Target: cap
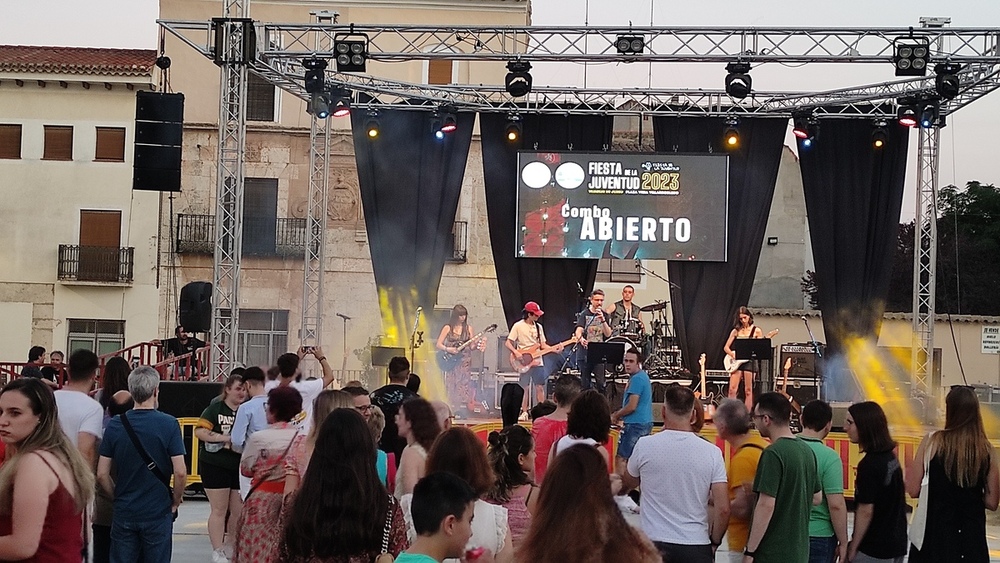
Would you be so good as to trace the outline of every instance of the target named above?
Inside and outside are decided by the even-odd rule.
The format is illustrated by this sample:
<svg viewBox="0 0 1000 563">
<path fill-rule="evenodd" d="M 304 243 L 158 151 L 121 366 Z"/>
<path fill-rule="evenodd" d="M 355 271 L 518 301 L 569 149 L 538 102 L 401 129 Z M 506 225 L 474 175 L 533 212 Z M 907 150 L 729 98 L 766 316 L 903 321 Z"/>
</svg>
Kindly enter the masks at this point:
<svg viewBox="0 0 1000 563">
<path fill-rule="evenodd" d="M 536 315 L 537 316 L 542 316 L 544 313 L 536 302 L 530 301 L 524 304 L 523 310 Z"/>
</svg>

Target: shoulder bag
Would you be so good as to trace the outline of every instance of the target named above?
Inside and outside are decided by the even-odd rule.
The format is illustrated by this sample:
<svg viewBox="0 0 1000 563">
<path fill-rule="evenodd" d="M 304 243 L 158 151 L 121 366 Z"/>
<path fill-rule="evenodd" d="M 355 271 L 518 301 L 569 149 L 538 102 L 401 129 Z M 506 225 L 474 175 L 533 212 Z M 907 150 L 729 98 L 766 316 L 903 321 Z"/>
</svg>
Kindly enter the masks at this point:
<svg viewBox="0 0 1000 563">
<path fill-rule="evenodd" d="M 394 557 L 389 551 L 389 545 L 395 504 L 395 500 L 391 495 L 387 507 L 387 515 L 383 535 L 380 555 L 375 558 L 374 563 L 393 563 Z"/>
<path fill-rule="evenodd" d="M 933 457 L 933 453 L 931 449 L 931 437 L 933 433 L 928 435 L 927 440 L 927 446 L 924 452 L 923 464 L 924 470 L 917 506 L 914 511 L 909 532 L 909 540 L 918 550 L 922 549 L 922 545 L 924 540 L 929 500 L 929 465 L 930 461 Z"/>
<path fill-rule="evenodd" d="M 161 470 L 142 445 L 132 426 L 127 417 L 127 415 L 124 411 L 120 416 L 123 426 L 133 445 L 146 465 L 147 469 L 163 484 L 167 491 L 169 500 L 173 505 L 173 490 L 170 485 L 169 477 L 165 474 Z M 173 513 L 173 520 L 177 519 L 178 514 L 175 510 Z"/>
</svg>

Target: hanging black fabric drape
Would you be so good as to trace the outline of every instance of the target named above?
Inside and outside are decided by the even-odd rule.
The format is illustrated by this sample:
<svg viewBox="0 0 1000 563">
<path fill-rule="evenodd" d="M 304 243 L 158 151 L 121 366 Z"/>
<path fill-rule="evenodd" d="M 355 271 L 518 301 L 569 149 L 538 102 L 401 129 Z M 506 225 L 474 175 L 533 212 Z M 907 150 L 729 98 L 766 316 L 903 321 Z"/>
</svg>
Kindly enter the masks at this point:
<svg viewBox="0 0 1000 563">
<path fill-rule="evenodd" d="M 728 241 L 727 262 L 695 262 L 673 261 L 668 263 L 669 280 L 673 283 L 671 304 L 674 325 L 686 367 L 692 371 L 698 370 L 698 357 L 705 352 L 708 369 L 722 369 L 723 347 L 731 329 L 737 308 L 749 301 L 770 209 L 788 119 L 766 118 L 741 119 L 739 125 L 740 147 L 729 152 Z M 685 117 L 654 118 L 655 145 L 657 152 L 720 152 L 723 146 L 722 139 L 726 127 L 723 118 Z"/>
<path fill-rule="evenodd" d="M 567 339 L 572 334 L 575 314 L 581 309 L 581 294 L 578 287 L 587 293 L 593 288 L 598 260 L 575 259 L 517 258 L 515 254 L 516 232 L 517 150 L 588 151 L 593 152 L 605 150 L 611 145 L 612 117 L 602 116 L 524 115 L 523 120 L 522 143 L 518 147 L 506 140 L 504 130 L 508 119 L 506 113 L 481 113 L 480 118 L 486 195 L 490 235 L 500 294 L 508 326 L 520 318 L 523 305 L 528 301 L 537 301 L 545 312 L 543 321 L 549 343 Z"/>
<path fill-rule="evenodd" d="M 894 124 L 889 127 L 887 143 L 880 149 L 874 149 L 871 140 L 872 126 L 870 121 L 862 119 L 830 119 L 821 121 L 818 139 L 809 150 L 800 149 L 800 162 L 816 275 L 816 281 L 822 312 L 828 359 L 842 355 L 848 340 L 855 337 L 874 342 L 878 338 L 891 272 L 903 194 L 909 129 Z M 833 381 L 828 390 L 835 391 L 838 385 Z M 827 376 L 837 375 L 828 371 Z"/>
<path fill-rule="evenodd" d="M 380 132 L 376 139 L 369 139 L 366 133 L 367 116 L 361 112 L 352 112 L 351 117 L 361 196 L 384 329 L 389 340 L 400 346 L 407 346 L 416 308 L 422 307 L 429 312 L 435 305 L 445 259 L 452 248 L 452 233 L 476 114 L 457 114 L 458 129 L 439 141 L 432 133 L 432 117 L 429 111 L 382 110 L 378 117 Z"/>
</svg>

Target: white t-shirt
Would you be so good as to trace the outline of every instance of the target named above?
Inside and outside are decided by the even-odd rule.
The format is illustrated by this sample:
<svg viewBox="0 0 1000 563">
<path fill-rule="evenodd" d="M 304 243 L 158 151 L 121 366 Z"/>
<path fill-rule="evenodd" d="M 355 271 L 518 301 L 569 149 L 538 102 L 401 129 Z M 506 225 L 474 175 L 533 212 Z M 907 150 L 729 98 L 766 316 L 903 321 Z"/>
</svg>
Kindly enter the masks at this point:
<svg viewBox="0 0 1000 563">
<path fill-rule="evenodd" d="M 467 550 L 482 547 L 488 549 L 495 555 L 502 550 L 509 527 L 507 508 L 479 499 L 474 502 L 474 514 L 472 524 L 472 534 L 466 545 Z M 405 494 L 400 500 L 401 509 L 404 515 L 406 522 L 408 540 L 412 544 L 417 536 L 411 514 L 412 494 Z M 459 563 L 460 559 L 445 559 L 443 563 Z"/>
<path fill-rule="evenodd" d="M 599 446 L 598 442 L 591 438 L 579 438 L 567 435 L 565 435 L 556 442 L 555 453 L 557 455 L 573 445 L 582 444 L 594 447 Z"/>
<path fill-rule="evenodd" d="M 103 434 L 103 412 L 100 403 L 82 392 L 70 390 L 56 390 L 54 394 L 58 411 L 58 419 L 62 428 L 74 447 L 78 447 L 78 433 L 83 432 L 91 434 L 99 440 Z"/>
<path fill-rule="evenodd" d="M 300 430 L 300 434 L 304 435 L 308 435 L 311 427 L 314 402 L 316 398 L 325 387 L 322 379 L 292 381 L 289 385 L 299 391 L 302 397 L 303 412 L 293 420 Z M 265 394 L 279 385 L 278 380 L 265 382 Z"/>
<path fill-rule="evenodd" d="M 656 434 L 639 438 L 627 465 L 628 474 L 640 478 L 642 491 L 641 528 L 651 540 L 684 545 L 706 545 L 710 543 L 708 515 L 707 507 L 712 483 L 728 483 L 722 452 L 716 445 L 703 439 L 693 432 L 670 430 L 664 430 Z"/>
<path fill-rule="evenodd" d="M 541 343 L 545 343 L 545 338 L 544 331 L 540 323 L 529 324 L 526 320 L 519 320 L 512 326 L 508 335 L 508 339 L 513 343 L 515 348 L 519 350 L 524 350 Z M 541 366 L 542 362 L 541 358 L 536 358 L 531 365 L 534 366 Z"/>
</svg>

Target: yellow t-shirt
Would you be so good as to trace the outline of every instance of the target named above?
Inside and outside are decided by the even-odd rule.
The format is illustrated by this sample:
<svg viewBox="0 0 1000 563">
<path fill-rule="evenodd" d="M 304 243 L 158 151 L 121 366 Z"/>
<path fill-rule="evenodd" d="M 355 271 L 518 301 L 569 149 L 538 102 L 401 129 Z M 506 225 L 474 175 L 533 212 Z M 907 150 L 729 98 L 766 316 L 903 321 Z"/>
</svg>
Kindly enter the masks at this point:
<svg viewBox="0 0 1000 563">
<path fill-rule="evenodd" d="M 768 447 L 769 443 L 757 435 L 753 435 L 743 446 L 731 456 L 728 474 L 729 494 L 730 502 L 735 498 L 737 489 L 745 483 L 752 484 L 754 480 L 757 468 L 763 449 Z M 728 542 L 730 551 L 742 552 L 747 544 L 750 524 L 750 519 L 741 519 L 732 514 L 729 519 L 728 532 Z"/>
</svg>

